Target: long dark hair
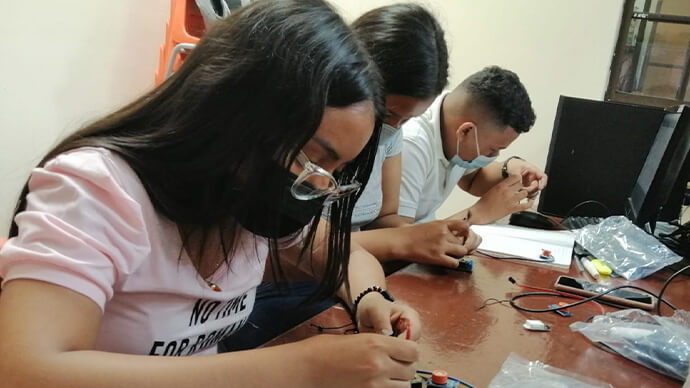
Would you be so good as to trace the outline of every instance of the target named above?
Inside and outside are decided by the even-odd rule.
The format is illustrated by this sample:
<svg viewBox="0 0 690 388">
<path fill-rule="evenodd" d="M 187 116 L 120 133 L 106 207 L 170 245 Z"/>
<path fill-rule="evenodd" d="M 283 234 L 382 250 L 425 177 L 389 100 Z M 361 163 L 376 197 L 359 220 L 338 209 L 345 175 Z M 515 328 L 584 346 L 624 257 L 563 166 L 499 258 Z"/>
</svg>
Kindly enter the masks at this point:
<svg viewBox="0 0 690 388">
<path fill-rule="evenodd" d="M 414 4 L 395 4 L 374 9 L 364 14 L 352 23 L 352 27 L 359 39 L 364 43 L 378 67 L 384 82 L 385 94 L 395 94 L 424 99 L 440 94 L 447 83 L 448 75 L 448 53 L 443 30 L 432 14 L 420 5 Z"/>
<path fill-rule="evenodd" d="M 373 101 L 377 117 L 374 134 L 359 156 L 338 174 L 342 182 L 355 179 L 366 185 L 373 163 L 383 109 L 383 103 L 378 73 L 368 54 L 339 15 L 322 0 L 266 0 L 256 2 L 232 14 L 229 18 L 218 23 L 207 33 L 176 73 L 161 85 L 120 110 L 87 126 L 63 140 L 41 160 L 39 167 L 62 152 L 88 146 L 106 148 L 120 155 L 138 175 L 157 211 L 178 225 L 190 227 L 202 235 L 201 252 L 210 233 L 220 232 L 226 259 L 233 251 L 238 224 L 233 216 L 242 204 L 259 195 L 275 199 L 270 214 L 275 214 L 277 229 L 282 190 L 265 171 L 274 171 L 276 162 L 287 167 L 318 128 L 326 107 L 341 107 L 362 101 Z M 349 198 L 331 206 L 328 258 L 323 279 L 318 289 L 318 295 L 330 295 L 346 280 L 350 245 L 350 219 L 356 198 Z M 25 209 L 29 185 L 25 185 L 16 208 L 15 215 Z M 277 241 L 269 239 L 271 257 L 280 267 Z M 305 247 L 312 245 L 317 219 L 311 225 Z M 17 236 L 18 228 L 13 220 L 9 236 Z M 188 238 L 183 231 L 183 247 L 188 249 Z"/>
</svg>

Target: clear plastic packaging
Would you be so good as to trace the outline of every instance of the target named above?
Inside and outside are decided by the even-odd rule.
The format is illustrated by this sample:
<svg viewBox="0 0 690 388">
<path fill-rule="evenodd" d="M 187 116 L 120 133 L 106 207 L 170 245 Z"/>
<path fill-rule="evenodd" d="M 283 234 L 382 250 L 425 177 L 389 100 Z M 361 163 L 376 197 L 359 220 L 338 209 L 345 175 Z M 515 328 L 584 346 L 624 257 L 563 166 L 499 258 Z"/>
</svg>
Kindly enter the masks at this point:
<svg viewBox="0 0 690 388">
<path fill-rule="evenodd" d="M 635 280 L 643 278 L 665 267 L 683 259 L 655 238 L 633 224 L 630 220 L 623 216 L 612 216 L 595 225 L 588 225 L 573 232 L 577 235 L 575 240 L 597 258 L 605 262 L 618 274 L 629 280 Z"/>
<path fill-rule="evenodd" d="M 529 361 L 521 357 L 515 353 L 511 353 L 503 364 L 500 371 L 492 380 L 489 385 L 489 388 L 559 388 L 580 388 L 603 387 L 613 387 L 609 384 L 606 384 L 594 379 L 576 374 L 571 372 L 550 366 L 539 361 Z"/>
<path fill-rule="evenodd" d="M 672 317 L 664 317 L 653 315 L 638 309 L 627 309 L 593 317 L 592 323 L 576 322 L 570 325 L 571 330 L 581 333 L 594 342 L 599 342 L 620 355 L 656 371 L 682 381 L 686 379 L 688 372 L 688 365 L 690 358 L 690 315 L 687 311 L 677 310 Z"/>
</svg>

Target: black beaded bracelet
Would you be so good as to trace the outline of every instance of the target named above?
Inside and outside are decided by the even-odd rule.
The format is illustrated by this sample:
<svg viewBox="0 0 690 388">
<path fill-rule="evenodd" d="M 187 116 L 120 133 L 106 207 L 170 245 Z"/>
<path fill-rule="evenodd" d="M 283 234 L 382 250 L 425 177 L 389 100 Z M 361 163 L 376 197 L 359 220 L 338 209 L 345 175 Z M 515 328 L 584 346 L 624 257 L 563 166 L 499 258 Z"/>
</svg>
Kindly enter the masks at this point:
<svg viewBox="0 0 690 388">
<path fill-rule="evenodd" d="M 377 292 L 381 294 L 385 299 L 389 301 L 394 302 L 394 298 L 387 291 L 382 288 L 378 286 L 371 286 L 361 292 L 355 299 L 353 303 L 354 315 L 356 317 L 357 306 L 363 297 L 369 293 L 373 292 Z"/>
<path fill-rule="evenodd" d="M 501 174 L 504 179 L 509 177 L 508 169 L 508 162 L 512 159 L 524 160 L 524 159 L 518 156 L 511 156 L 503 162 L 502 168 L 501 170 Z"/>
</svg>

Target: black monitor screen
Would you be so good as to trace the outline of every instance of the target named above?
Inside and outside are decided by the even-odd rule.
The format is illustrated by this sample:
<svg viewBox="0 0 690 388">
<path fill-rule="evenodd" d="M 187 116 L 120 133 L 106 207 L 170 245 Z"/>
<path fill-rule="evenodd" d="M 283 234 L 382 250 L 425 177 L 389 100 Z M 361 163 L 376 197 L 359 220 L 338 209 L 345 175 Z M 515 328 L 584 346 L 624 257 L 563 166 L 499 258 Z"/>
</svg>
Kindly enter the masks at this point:
<svg viewBox="0 0 690 388">
<path fill-rule="evenodd" d="M 626 203 L 633 185 L 636 180 L 666 112 L 659 108 L 590 100 L 561 96 L 554 124 L 545 171 L 549 177 L 548 184 L 540 196 L 538 210 L 542 213 L 559 217 L 570 215 L 593 216 L 624 215 Z M 575 207 L 587 201 L 597 201 L 603 203 L 608 210 L 599 205 L 591 203 Z"/>
<path fill-rule="evenodd" d="M 668 113 L 665 117 L 643 166 L 636 181 L 631 190 L 626 209 L 626 215 L 637 225 L 649 231 L 653 231 L 656 222 L 664 210 L 674 212 L 677 217 L 681 205 L 677 198 L 683 194 L 687 185 L 689 169 L 688 164 L 688 154 L 690 150 L 690 108 L 684 106 L 681 113 Z"/>
<path fill-rule="evenodd" d="M 655 176 L 657 174 L 664 154 L 668 146 L 674 131 L 680 115 L 679 113 L 667 113 L 665 117 L 644 163 L 637 180 L 634 185 L 630 197 L 630 203 L 634 211 L 638 212 L 645 198 L 651 187 Z"/>
</svg>

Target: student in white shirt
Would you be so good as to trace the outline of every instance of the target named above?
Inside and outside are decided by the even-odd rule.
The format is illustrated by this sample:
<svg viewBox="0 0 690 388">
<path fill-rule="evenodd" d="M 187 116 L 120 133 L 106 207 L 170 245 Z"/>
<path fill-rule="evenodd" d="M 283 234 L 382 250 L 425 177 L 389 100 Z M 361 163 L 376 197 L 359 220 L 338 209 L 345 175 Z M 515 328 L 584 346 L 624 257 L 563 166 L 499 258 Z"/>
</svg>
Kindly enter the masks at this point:
<svg viewBox="0 0 690 388">
<path fill-rule="evenodd" d="M 243 352 L 215 354 L 216 343 L 246 322 L 269 254 L 275 265 L 301 253 L 303 263 L 321 282 L 317 292 L 327 295 L 337 292 L 353 310 L 360 329 L 389 334 L 399 317 L 410 318 L 412 339 L 420 337 L 419 318 L 412 309 L 386 299 L 385 280 L 379 262 L 356 244 L 348 244 L 355 189 L 368 178 L 385 109 L 375 66 L 343 20 L 324 2 L 317 0 L 256 1 L 215 25 L 170 79 L 129 105 L 66 138 L 53 148 L 33 171 L 21 195 L 9 237 L 0 250 L 0 339 L 2 385 L 31 387 L 200 386 L 399 387 L 413 376 L 418 353 L 415 342 L 379 334 L 317 336 L 297 343 Z M 324 203 L 330 202 L 331 222 L 329 230 L 316 230 Z M 204 355 L 199 357 L 159 357 L 155 356 Z"/>
<path fill-rule="evenodd" d="M 395 228 L 400 225 L 398 213 L 402 166 L 406 157 L 402 153 L 402 136 L 401 125 L 424 111 L 447 84 L 448 70 L 448 54 L 443 30 L 431 13 L 421 6 L 414 4 L 394 4 L 371 10 L 359 17 L 352 25 L 356 34 L 368 49 L 382 76 L 386 98 L 386 116 L 371 177 L 358 200 L 353 213 L 353 239 L 383 262 L 401 259 L 443 259 L 446 266 L 457 266 L 457 257 L 463 256 L 479 242 L 475 236 L 466 242 L 467 224 L 456 220 L 447 220 L 434 222 L 403 229 Z"/>
<path fill-rule="evenodd" d="M 490 223 L 514 212 L 527 209 L 532 206 L 535 197 L 546 185 L 547 177 L 539 168 L 517 157 L 510 157 L 501 162 L 494 161 L 501 151 L 510 145 L 520 134 L 528 131 L 534 123 L 535 117 L 527 91 L 515 73 L 496 66 L 491 66 L 471 75 L 452 91 L 440 95 L 423 115 L 410 121 L 403 127 L 404 151 L 399 217 L 408 223 L 428 222 L 435 219 L 435 212 L 448 196 L 456 184 L 464 191 L 480 198 L 472 207 L 458 211 L 449 218 L 466 220 L 471 224 L 483 224 Z"/>
<path fill-rule="evenodd" d="M 468 77 L 455 90 L 439 95 L 423 115 L 411 119 L 403 125 L 402 179 L 398 214 L 386 217 L 387 225 L 402 227 L 374 230 L 353 235 L 361 245 L 383 262 L 398 259 L 453 268 L 458 266 L 458 258 L 476 249 L 482 240 L 471 231 L 464 233 L 468 224 L 489 223 L 513 212 L 529 208 L 538 192 L 546 185 L 547 177 L 538 168 L 516 157 L 508 158 L 502 163 L 493 162 L 499 151 L 507 147 L 520 133 L 525 132 L 534 124 L 535 117 L 528 94 L 515 73 L 493 66 Z M 445 220 L 436 220 L 435 211 L 445 201 L 456 184 L 465 191 L 482 198 L 470 208 L 461 210 Z"/>
</svg>

